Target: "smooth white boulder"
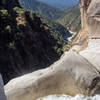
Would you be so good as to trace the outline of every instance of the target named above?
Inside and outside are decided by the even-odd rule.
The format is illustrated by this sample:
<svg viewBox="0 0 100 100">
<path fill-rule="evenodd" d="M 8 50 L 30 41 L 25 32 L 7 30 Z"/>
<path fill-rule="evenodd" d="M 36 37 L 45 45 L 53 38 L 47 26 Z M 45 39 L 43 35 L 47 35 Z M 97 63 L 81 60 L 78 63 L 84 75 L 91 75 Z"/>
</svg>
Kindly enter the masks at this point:
<svg viewBox="0 0 100 100">
<path fill-rule="evenodd" d="M 68 53 L 66 52 L 62 58 L 58 61 L 48 68 L 37 71 L 20 77 L 14 79 L 9 82 L 5 87 L 5 92 L 8 100 L 35 100 L 40 97 L 46 96 L 52 94 L 62 94 L 64 93 L 70 95 L 82 94 L 89 95 L 95 94 L 95 90 L 97 90 L 100 86 L 100 75 L 93 65 L 90 63 L 88 61 L 78 54 L 77 53 L 69 52 Z"/>
</svg>

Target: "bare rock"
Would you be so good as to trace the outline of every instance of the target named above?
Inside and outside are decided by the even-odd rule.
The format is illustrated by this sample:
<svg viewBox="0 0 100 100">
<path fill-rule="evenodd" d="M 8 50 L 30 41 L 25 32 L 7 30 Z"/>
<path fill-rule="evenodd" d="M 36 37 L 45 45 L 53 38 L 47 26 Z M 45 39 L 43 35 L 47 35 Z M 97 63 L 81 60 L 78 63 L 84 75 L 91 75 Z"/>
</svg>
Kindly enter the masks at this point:
<svg viewBox="0 0 100 100">
<path fill-rule="evenodd" d="M 91 95 L 95 94 L 95 90 L 97 90 L 100 86 L 100 77 L 99 73 L 94 66 L 81 56 L 80 55 L 75 53 L 69 52 L 70 53 L 65 53 L 65 55 L 58 61 L 51 66 L 50 67 L 50 68 L 40 70 L 23 76 L 17 78 L 12 80 L 5 86 L 5 90 L 6 94 L 8 100 L 35 100 L 40 97 L 46 96 L 52 94 L 60 94 L 64 93 L 66 94 L 73 95 L 80 94 Z"/>
<path fill-rule="evenodd" d="M 96 0 L 80 0 L 81 19 L 82 21 L 82 32 L 80 32 L 77 36 L 75 40 L 75 43 L 77 43 L 78 50 L 84 50 L 84 51 L 77 53 L 73 53 L 73 51 L 67 52 L 65 53 L 61 59 L 52 65 L 48 68 L 44 69 L 25 75 L 12 80 L 5 86 L 5 92 L 8 100 L 35 100 L 40 97 L 46 96 L 52 94 L 63 94 L 63 93 L 74 96 L 74 95 L 78 94 L 91 95 L 98 93 L 100 94 L 100 62 L 99 64 L 100 52 L 99 54 L 100 48 L 99 44 L 100 42 L 99 37 L 100 33 L 99 10 L 100 0 L 94 1 Z M 86 49 L 83 47 L 87 47 Z M 76 47 L 73 48 L 76 49 Z M 93 13 L 92 11 L 93 9 Z M 81 40 L 81 44 L 80 42 Z M 87 42 L 88 40 L 88 44 Z"/>
</svg>

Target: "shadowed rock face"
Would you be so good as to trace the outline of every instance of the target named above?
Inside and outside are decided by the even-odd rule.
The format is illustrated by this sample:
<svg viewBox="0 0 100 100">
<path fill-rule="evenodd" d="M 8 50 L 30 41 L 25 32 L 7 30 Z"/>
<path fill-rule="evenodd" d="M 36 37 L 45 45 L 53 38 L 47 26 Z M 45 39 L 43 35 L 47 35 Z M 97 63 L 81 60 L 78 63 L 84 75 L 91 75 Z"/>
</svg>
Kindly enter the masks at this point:
<svg viewBox="0 0 100 100">
<path fill-rule="evenodd" d="M 16 7 L 14 6 L 19 6 L 20 7 L 18 0 L 0 0 L 0 6 L 4 6 L 2 7 L 5 8 L 10 9 Z"/>
<path fill-rule="evenodd" d="M 0 100 L 6 100 L 6 97 L 4 91 L 4 86 L 3 81 L 1 75 L 0 76 Z"/>
<path fill-rule="evenodd" d="M 80 0 L 79 5 L 80 5 L 81 19 L 81 27 L 82 27 L 78 34 L 75 38 L 73 42 L 73 45 L 72 50 L 76 52 L 79 52 L 83 50 L 87 47 L 88 43 L 88 39 L 89 39 L 91 33 L 89 33 L 89 31 L 88 26 L 89 28 L 88 24 L 87 13 L 87 11 L 90 5 L 91 1 L 92 0 Z"/>
</svg>

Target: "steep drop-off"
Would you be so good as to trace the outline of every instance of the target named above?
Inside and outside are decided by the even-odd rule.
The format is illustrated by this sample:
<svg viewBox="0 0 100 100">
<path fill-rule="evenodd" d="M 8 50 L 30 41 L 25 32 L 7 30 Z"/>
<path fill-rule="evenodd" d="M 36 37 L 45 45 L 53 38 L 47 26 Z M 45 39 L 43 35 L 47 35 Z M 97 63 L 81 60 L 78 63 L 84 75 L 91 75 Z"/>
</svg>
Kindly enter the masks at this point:
<svg viewBox="0 0 100 100">
<path fill-rule="evenodd" d="M 62 11 L 61 10 L 46 4 L 42 2 L 40 2 L 36 0 L 19 0 L 20 4 L 22 8 L 30 10 L 34 10 L 41 18 L 44 22 L 46 22 L 50 27 L 48 28 L 52 30 L 51 31 L 58 33 L 59 36 L 60 34 L 60 37 L 66 41 L 68 40 L 66 39 L 72 35 L 68 32 L 67 28 L 66 28 L 59 23 L 57 23 L 55 19 L 57 19 L 65 13 L 66 12 Z M 52 29 L 51 27 L 52 25 Z"/>
<path fill-rule="evenodd" d="M 26 73 L 31 72 L 38 69 L 43 68 L 54 62 L 54 61 L 58 59 L 63 52 L 62 46 L 63 48 L 63 43 L 62 41 L 56 32 L 51 32 L 48 25 L 42 21 L 41 22 L 41 18 L 34 13 L 34 12 L 26 10 L 24 10 L 21 8 L 16 0 L 10 0 L 8 3 L 8 0 L 4 2 L 4 0 L 0 3 L 1 10 L 0 8 L 0 73 L 2 74 L 5 84 L 9 80 L 15 77 Z"/>
</svg>

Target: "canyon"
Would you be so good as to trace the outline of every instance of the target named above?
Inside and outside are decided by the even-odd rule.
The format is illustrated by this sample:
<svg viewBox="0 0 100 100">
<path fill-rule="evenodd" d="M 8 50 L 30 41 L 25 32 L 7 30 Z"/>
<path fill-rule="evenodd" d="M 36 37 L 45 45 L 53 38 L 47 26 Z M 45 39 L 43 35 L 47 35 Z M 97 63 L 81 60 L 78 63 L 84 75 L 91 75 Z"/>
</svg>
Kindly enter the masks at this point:
<svg viewBox="0 0 100 100">
<path fill-rule="evenodd" d="M 100 94 L 100 61 L 99 63 L 100 55 L 100 51 L 99 53 L 100 47 L 100 37 L 99 39 L 100 33 L 100 12 L 100 0 L 80 0 L 80 7 L 81 17 L 82 27 L 78 34 L 73 41 L 72 46 L 72 47 L 69 51 L 64 53 L 62 57 L 56 62 L 47 68 L 46 69 L 42 69 L 20 77 L 13 79 L 5 85 L 4 90 L 5 88 L 5 93 L 7 97 L 8 100 L 35 100 L 38 98 L 49 95 L 54 94 L 67 94 L 73 96 L 77 95 L 78 94 L 83 94 L 87 96 L 91 96 L 96 94 Z"/>
</svg>

